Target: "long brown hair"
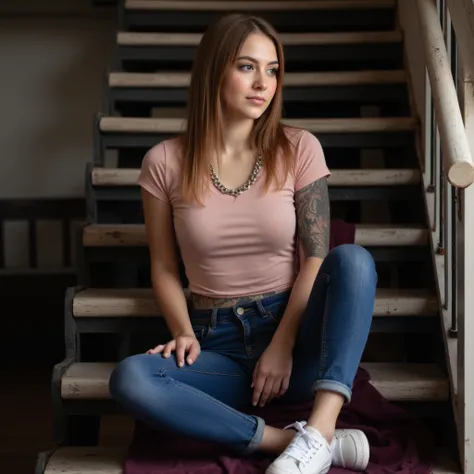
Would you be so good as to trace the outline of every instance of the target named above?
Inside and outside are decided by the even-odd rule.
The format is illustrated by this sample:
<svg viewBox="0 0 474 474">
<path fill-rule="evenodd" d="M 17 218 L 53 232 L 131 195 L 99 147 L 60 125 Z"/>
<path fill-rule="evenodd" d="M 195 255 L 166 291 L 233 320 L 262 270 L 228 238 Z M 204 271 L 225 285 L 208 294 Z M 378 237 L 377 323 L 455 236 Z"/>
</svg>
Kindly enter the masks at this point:
<svg viewBox="0 0 474 474">
<path fill-rule="evenodd" d="M 281 123 L 282 95 L 282 80 L 284 72 L 284 62 L 283 47 L 274 28 L 261 18 L 239 14 L 229 14 L 220 18 L 208 27 L 202 38 L 197 50 L 190 81 L 186 129 L 182 137 L 184 160 L 182 183 L 183 200 L 202 203 L 201 197 L 209 182 L 209 156 L 223 149 L 223 111 L 221 99 L 221 91 L 226 75 L 237 59 L 240 50 L 247 37 L 253 33 L 261 33 L 271 39 L 275 46 L 279 63 L 276 92 L 268 108 L 260 118 L 256 120 L 251 137 L 251 144 L 261 157 L 266 174 L 264 188 L 267 192 L 273 182 L 277 182 L 277 188 L 281 187 L 292 166 L 293 158 L 290 142 Z M 277 172 L 277 162 L 283 160 L 283 175 Z"/>
</svg>

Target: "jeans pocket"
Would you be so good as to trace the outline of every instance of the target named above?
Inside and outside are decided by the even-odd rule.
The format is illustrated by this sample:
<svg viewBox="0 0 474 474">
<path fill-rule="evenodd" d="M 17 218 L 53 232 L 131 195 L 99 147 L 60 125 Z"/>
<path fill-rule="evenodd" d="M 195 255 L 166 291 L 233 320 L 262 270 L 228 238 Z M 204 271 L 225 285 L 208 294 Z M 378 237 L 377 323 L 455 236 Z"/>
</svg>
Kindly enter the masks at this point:
<svg viewBox="0 0 474 474">
<path fill-rule="evenodd" d="M 266 317 L 272 321 L 278 324 L 281 320 L 285 311 L 287 303 L 286 301 L 284 302 L 279 301 L 264 307 L 265 310 L 267 315 Z"/>
</svg>

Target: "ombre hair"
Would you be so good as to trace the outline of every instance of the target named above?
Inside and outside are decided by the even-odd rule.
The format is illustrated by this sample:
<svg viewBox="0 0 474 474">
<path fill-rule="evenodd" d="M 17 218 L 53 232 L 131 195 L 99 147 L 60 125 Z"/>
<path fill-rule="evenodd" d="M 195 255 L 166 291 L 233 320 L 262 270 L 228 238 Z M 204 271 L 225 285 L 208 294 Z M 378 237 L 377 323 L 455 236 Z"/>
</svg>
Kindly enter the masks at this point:
<svg viewBox="0 0 474 474">
<path fill-rule="evenodd" d="M 283 185 L 286 177 L 292 168 L 293 156 L 290 142 L 285 132 L 286 127 L 281 122 L 282 98 L 282 80 L 284 72 L 284 60 L 283 47 L 274 28 L 262 18 L 240 14 L 229 14 L 220 18 L 208 27 L 202 38 L 197 50 L 190 81 L 186 128 L 182 136 L 184 163 L 182 179 L 182 195 L 184 200 L 202 203 L 202 195 L 209 183 L 209 167 L 210 157 L 217 153 L 218 157 L 223 147 L 224 109 L 222 101 L 222 90 L 227 75 L 237 60 L 240 50 L 250 34 L 259 33 L 268 37 L 273 43 L 276 49 L 279 66 L 277 77 L 277 87 L 273 98 L 268 108 L 255 123 L 250 139 L 251 146 L 261 155 L 266 175 L 263 191 L 268 191 L 274 181 L 279 189 Z M 283 167 L 276 165 L 281 159 Z M 282 170 L 283 174 L 277 171 Z"/>
</svg>

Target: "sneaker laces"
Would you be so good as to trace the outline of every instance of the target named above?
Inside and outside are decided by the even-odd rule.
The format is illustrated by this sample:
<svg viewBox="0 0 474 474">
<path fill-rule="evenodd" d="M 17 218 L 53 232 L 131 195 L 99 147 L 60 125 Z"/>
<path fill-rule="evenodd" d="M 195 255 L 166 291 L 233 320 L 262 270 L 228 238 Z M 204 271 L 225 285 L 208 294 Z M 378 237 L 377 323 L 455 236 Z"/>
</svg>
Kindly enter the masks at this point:
<svg viewBox="0 0 474 474">
<path fill-rule="evenodd" d="M 285 451 L 286 457 L 291 457 L 304 466 L 319 450 L 323 445 L 319 442 L 309 433 L 305 429 L 306 422 L 296 422 L 284 428 L 285 429 L 293 428 L 297 431 L 293 439 Z"/>
</svg>

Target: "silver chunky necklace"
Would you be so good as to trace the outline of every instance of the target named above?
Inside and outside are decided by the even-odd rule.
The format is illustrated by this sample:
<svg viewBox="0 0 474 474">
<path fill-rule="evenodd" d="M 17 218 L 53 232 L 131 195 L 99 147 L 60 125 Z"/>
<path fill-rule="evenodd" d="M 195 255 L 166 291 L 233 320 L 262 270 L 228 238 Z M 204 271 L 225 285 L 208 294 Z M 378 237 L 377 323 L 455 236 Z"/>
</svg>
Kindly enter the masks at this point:
<svg viewBox="0 0 474 474">
<path fill-rule="evenodd" d="M 256 161 L 255 165 L 250 177 L 246 183 L 235 189 L 228 188 L 221 183 L 211 163 L 210 166 L 210 173 L 211 179 L 216 188 L 220 190 L 224 194 L 235 196 L 241 195 L 244 191 L 248 190 L 251 185 L 255 182 L 257 178 L 263 163 L 261 157 L 259 156 Z"/>
</svg>

